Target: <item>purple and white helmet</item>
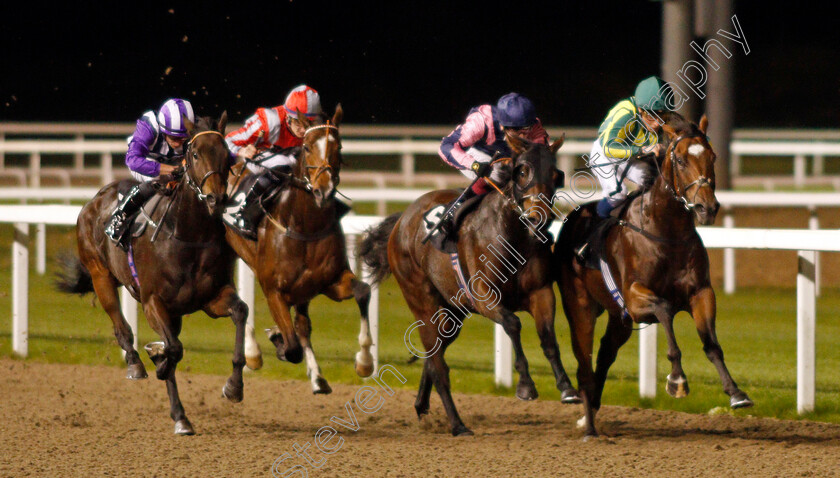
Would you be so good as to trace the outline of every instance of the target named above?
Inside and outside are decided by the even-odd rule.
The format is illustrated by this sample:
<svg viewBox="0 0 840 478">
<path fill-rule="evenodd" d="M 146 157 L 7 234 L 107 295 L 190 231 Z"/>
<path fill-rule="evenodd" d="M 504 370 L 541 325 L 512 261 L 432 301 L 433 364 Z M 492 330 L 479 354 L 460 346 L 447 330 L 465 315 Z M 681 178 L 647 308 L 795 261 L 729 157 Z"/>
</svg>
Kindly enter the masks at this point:
<svg viewBox="0 0 840 478">
<path fill-rule="evenodd" d="M 183 118 L 187 118 L 191 122 L 195 121 L 193 109 L 189 101 L 181 99 L 173 98 L 166 101 L 161 107 L 157 115 L 158 123 L 162 132 L 167 135 L 175 137 L 187 137 L 188 135 Z"/>
</svg>

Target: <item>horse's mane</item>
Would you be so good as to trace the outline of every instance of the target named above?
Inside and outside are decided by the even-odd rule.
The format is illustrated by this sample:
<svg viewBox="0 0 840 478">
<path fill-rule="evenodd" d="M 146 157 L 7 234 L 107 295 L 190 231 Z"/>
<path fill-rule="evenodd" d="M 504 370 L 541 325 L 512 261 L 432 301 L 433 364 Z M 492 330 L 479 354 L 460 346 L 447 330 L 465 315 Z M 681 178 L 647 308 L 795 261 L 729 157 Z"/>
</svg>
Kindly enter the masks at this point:
<svg viewBox="0 0 840 478">
<path fill-rule="evenodd" d="M 697 125 L 691 122 L 675 111 L 668 111 L 659 115 L 664 121 L 664 123 L 672 128 L 681 136 L 693 136 L 702 134 Z"/>
<path fill-rule="evenodd" d="M 212 117 L 208 116 L 200 116 L 196 118 L 195 124 L 198 131 L 205 131 L 216 130 L 218 127 L 218 120 Z"/>
</svg>

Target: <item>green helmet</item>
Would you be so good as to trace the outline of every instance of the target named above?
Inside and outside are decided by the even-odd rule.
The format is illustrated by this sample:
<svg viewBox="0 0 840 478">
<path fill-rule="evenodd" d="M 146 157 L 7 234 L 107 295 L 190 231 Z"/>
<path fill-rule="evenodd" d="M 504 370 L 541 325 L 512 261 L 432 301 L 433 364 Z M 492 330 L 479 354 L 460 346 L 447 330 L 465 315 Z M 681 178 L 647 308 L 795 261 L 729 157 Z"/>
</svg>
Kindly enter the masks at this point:
<svg viewBox="0 0 840 478">
<path fill-rule="evenodd" d="M 635 100 L 637 107 L 645 110 L 658 111 L 662 111 L 668 109 L 665 101 L 666 95 L 662 88 L 668 83 L 656 76 L 651 76 L 641 81 L 637 86 L 635 90 Z"/>
</svg>

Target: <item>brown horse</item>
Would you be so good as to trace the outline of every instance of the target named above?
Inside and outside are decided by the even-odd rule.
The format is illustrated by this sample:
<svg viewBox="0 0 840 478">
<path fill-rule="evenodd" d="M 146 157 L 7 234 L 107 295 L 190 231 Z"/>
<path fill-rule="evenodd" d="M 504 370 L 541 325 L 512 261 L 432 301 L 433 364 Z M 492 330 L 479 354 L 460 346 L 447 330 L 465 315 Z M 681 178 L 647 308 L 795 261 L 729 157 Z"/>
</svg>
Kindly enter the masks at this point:
<svg viewBox="0 0 840 478">
<path fill-rule="evenodd" d="M 322 376 L 311 345 L 311 322 L 308 311 L 310 301 L 322 293 L 336 302 L 354 297 L 361 313 L 360 350 L 356 357 L 356 373 L 365 378 L 373 372 L 373 358 L 370 352 L 372 341 L 369 330 L 368 315 L 370 288 L 365 282 L 358 280 L 350 268 L 346 252 L 345 238 L 340 223 L 342 206 L 334 199 L 342 163 L 339 127 L 344 113 L 339 104 L 330 122 L 317 125 L 310 124 L 302 114 L 298 116 L 307 128 L 293 169 L 290 185 L 284 189 L 268 210 L 258 229 L 258 239 L 256 243 L 240 236 L 230 227 L 227 232 L 227 241 L 255 273 L 265 295 L 276 326 L 267 331 L 280 359 L 299 364 L 305 356 L 313 393 L 331 393 L 331 388 Z M 259 368 L 262 359 L 251 327 L 246 334 L 246 354 L 250 368 Z M 293 321 L 289 310 L 293 305 L 296 313 Z"/>
<path fill-rule="evenodd" d="M 406 345 L 425 361 L 415 408 L 420 419 L 428 412 L 432 384 L 438 391 L 449 419 L 453 436 L 472 434 L 461 421 L 450 393 L 449 369 L 444 359 L 445 350 L 457 337 L 464 318 L 474 313 L 484 315 L 502 326 L 513 342 L 516 369 L 520 376 L 516 394 L 522 400 L 537 398 L 537 392 L 529 373 L 520 338 L 521 322 L 514 312 L 527 311 L 534 317 L 544 354 L 551 364 L 558 388 L 567 403 L 579 400 L 562 366 L 554 328 L 555 299 L 550 271 L 551 242 L 542 233 L 551 221 L 551 206 L 545 199 L 553 197 L 557 186 L 562 184 L 562 173 L 555 168 L 555 153 L 562 144 L 562 139 L 550 145 L 521 143 L 513 139 L 511 145 L 516 157 L 505 160 L 513 176 L 502 194 L 489 194 L 464 221 L 458 230 L 458 253 L 465 273 L 464 288 L 460 287 L 450 256 L 421 241 L 428 232 L 423 220 L 429 211 L 448 203 L 459 194 L 454 190 L 433 191 L 418 199 L 401 214 L 392 215 L 373 229 L 363 241 L 360 253 L 374 272 L 374 282 L 380 282 L 390 271 L 394 275 L 416 320 L 406 333 Z M 415 352 L 410 335 L 417 328 L 426 352 Z"/>
<path fill-rule="evenodd" d="M 579 365 L 577 377 L 585 408 L 585 415 L 578 424 L 586 428 L 586 438 L 597 436 L 594 417 L 601 404 L 601 397 L 607 373 L 619 349 L 631 335 L 631 323 L 661 323 L 666 333 L 672 370 L 667 380 L 666 390 L 671 396 L 682 397 L 688 393 L 688 386 L 681 364 L 681 353 L 674 338 L 673 317 L 678 311 L 687 311 L 692 315 L 706 355 L 716 367 L 733 408 L 749 407 L 754 403 L 736 385 L 726 367 L 715 331 L 716 304 L 714 291 L 710 283 L 708 255 L 695 228 L 694 219 L 705 226 L 713 223 L 719 206 L 715 196 L 714 152 L 705 135 L 708 121 L 704 115 L 698 127 L 672 112 L 663 128 L 665 134 L 660 140 L 666 147 L 664 157 L 657 159 L 653 166 L 659 168 L 659 174 L 652 186 L 625 207 L 617 224 L 611 227 L 606 237 L 605 259 L 625 302 L 625 308 L 620 307 L 606 286 L 600 271 L 584 267 L 576 260 L 574 250 L 586 240 L 594 212 L 594 203 L 573 212 L 563 226 L 554 250 L 554 257 L 563 306 L 572 331 L 572 344 Z M 596 318 L 606 309 L 608 313 L 608 325 L 598 353 L 596 371 L 592 367 L 593 334 Z"/>
<path fill-rule="evenodd" d="M 194 433 L 179 398 L 175 377 L 176 367 L 183 355 L 183 347 L 178 338 L 182 325 L 182 316 L 200 310 L 212 317 L 230 316 L 236 327 L 232 374 L 223 388 L 223 395 L 233 402 L 241 402 L 243 395 L 242 369 L 245 364 L 243 344 L 248 307 L 237 295 L 233 283 L 234 253 L 224 241 L 225 230 L 221 220 L 229 165 L 229 153 L 223 136 L 227 117 L 224 112 L 217 124 L 208 118 L 199 118 L 198 126 L 185 119 L 190 138 L 185 151 L 184 174 L 172 193 L 162 198 L 149 223 L 155 230 L 132 239 L 129 255 L 105 237 L 103 226 L 117 203 L 117 182 L 107 185 L 82 209 L 77 222 L 78 260 L 67 268 L 57 284 L 62 291 L 82 294 L 93 291 L 113 322 L 115 335 L 125 354 L 129 379 L 147 378 L 146 371 L 133 344 L 133 334 L 120 310 L 117 286 L 124 285 L 141 304 L 149 324 L 164 341 L 146 345 L 160 380 L 165 380 L 176 434 L 189 435 Z"/>
</svg>

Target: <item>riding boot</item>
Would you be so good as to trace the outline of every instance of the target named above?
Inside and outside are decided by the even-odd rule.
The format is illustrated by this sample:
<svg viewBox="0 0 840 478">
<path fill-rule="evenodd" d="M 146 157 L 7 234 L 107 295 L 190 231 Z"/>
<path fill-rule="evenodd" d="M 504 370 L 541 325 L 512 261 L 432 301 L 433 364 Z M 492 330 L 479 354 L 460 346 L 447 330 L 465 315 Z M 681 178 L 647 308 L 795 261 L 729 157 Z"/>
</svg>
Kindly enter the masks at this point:
<svg viewBox="0 0 840 478">
<path fill-rule="evenodd" d="M 621 203 L 613 204 L 607 198 L 603 198 L 596 204 L 596 215 L 592 219 L 590 230 L 590 237 L 580 247 L 575 250 L 575 254 L 578 261 L 581 265 L 585 265 L 589 259 L 590 251 L 590 243 L 593 239 L 591 235 L 596 229 L 598 224 L 608 218 L 617 210 Z"/>
<path fill-rule="evenodd" d="M 440 222 L 439 230 L 443 238 L 449 238 L 455 231 L 455 214 L 462 204 L 468 200 L 478 195 L 472 188 L 468 188 L 461 198 L 452 204 L 452 208 L 449 214 L 443 217 Z M 450 209 L 448 205 L 446 209 Z"/>
<path fill-rule="evenodd" d="M 280 187 L 286 183 L 285 176 L 273 174 L 270 170 L 260 174 L 246 195 L 241 208 L 232 216 L 233 220 L 232 225 L 239 234 L 251 240 L 257 241 L 257 228 L 264 214 L 263 199 L 271 194 L 275 189 Z"/>
<path fill-rule="evenodd" d="M 136 214 L 146 201 L 154 195 L 156 191 L 153 182 L 143 182 L 134 186 L 123 198 L 112 215 L 105 227 L 105 234 L 117 245 L 124 250 L 128 250 L 128 242 L 124 238 L 129 226 L 131 218 Z"/>
</svg>

